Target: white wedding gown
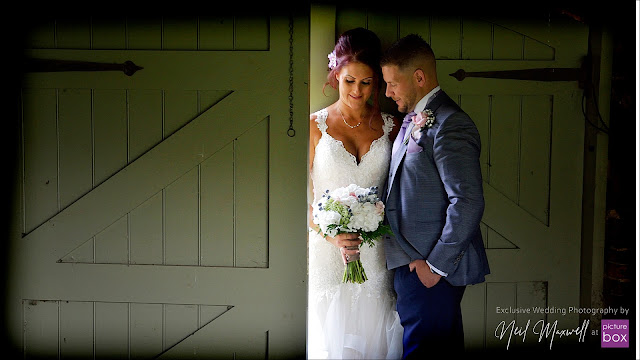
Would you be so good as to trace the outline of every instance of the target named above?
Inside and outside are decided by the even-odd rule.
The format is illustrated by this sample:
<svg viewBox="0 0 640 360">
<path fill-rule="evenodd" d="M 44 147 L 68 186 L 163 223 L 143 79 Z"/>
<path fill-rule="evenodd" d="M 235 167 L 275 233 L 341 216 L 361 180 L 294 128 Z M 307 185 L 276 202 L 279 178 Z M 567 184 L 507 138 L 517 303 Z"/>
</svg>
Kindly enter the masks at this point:
<svg viewBox="0 0 640 360">
<path fill-rule="evenodd" d="M 392 272 L 386 269 L 384 247 L 380 239 L 373 248 L 364 245 L 360 249 L 362 263 L 368 278 L 363 284 L 343 283 L 344 266 L 339 250 L 314 231 L 309 232 L 309 313 L 308 354 L 310 359 L 324 358 L 333 359 L 397 359 L 402 357 L 402 329 L 399 317 L 395 309 L 395 296 Z M 324 191 L 355 184 L 362 187 L 377 186 L 381 194 L 388 172 L 392 144 L 388 136 L 394 125 L 392 117 L 383 112 L 384 134 L 373 142 L 359 164 L 354 156 L 345 149 L 341 141 L 335 139 L 327 133 L 327 109 L 317 111 L 317 124 L 323 135 L 316 146 L 311 175 L 313 183 L 314 198 L 319 199 Z"/>
</svg>

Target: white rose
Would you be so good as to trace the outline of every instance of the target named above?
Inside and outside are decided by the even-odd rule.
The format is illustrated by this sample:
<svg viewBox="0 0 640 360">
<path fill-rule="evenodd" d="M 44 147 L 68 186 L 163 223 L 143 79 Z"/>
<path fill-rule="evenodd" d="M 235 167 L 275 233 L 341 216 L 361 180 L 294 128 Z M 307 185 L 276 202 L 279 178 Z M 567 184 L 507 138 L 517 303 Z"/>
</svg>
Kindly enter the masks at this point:
<svg viewBox="0 0 640 360">
<path fill-rule="evenodd" d="M 330 194 L 332 198 L 339 200 L 346 198 L 349 194 L 347 188 L 337 188 Z"/>
<path fill-rule="evenodd" d="M 319 223 L 318 225 L 323 226 L 327 226 L 333 224 L 339 224 L 341 217 L 339 213 L 335 211 L 320 211 L 318 214 L 317 219 Z"/>
<path fill-rule="evenodd" d="M 356 231 L 364 231 L 368 232 L 377 230 L 381 217 L 377 214 L 377 210 L 375 205 L 371 203 L 358 203 L 351 208 L 352 214 L 348 226 L 351 230 Z"/>
<path fill-rule="evenodd" d="M 360 189 L 360 187 L 354 184 L 350 184 L 350 185 L 346 187 L 347 192 L 349 193 L 353 193 Z"/>
</svg>

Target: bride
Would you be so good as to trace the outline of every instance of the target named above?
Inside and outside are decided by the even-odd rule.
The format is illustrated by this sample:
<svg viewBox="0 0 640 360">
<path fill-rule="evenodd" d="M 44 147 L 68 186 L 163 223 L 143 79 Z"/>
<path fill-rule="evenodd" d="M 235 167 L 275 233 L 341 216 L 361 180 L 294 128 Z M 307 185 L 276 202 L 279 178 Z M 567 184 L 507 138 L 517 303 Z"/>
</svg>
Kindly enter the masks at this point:
<svg viewBox="0 0 640 360">
<path fill-rule="evenodd" d="M 402 358 L 402 329 L 395 307 L 392 273 L 386 267 L 383 240 L 378 240 L 375 247 L 364 246 L 357 251 L 346 248 L 361 244 L 357 234 L 340 234 L 335 237 L 324 237 L 310 215 L 309 254 L 309 358 L 352 359 Z M 361 27 L 342 33 L 329 57 L 328 85 L 339 90 L 339 101 L 310 115 L 310 176 L 314 199 L 320 199 L 324 191 L 355 184 L 365 188 L 373 186 L 383 189 L 388 172 L 392 144 L 399 128 L 391 115 L 379 112 L 378 95 L 382 78 L 379 62 L 381 51 L 380 41 L 374 33 Z M 359 255 L 368 278 L 363 284 L 343 283 L 342 276 L 348 259 L 352 260 Z M 373 94 L 372 104 L 367 103 Z"/>
</svg>

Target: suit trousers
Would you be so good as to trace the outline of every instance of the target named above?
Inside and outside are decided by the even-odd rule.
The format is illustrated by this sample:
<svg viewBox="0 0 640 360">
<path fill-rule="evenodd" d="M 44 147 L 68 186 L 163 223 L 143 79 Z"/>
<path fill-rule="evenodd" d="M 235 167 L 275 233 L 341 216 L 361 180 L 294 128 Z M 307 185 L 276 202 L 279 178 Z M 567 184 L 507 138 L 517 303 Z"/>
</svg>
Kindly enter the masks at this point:
<svg viewBox="0 0 640 360">
<path fill-rule="evenodd" d="M 449 355 L 464 352 L 464 336 L 461 309 L 461 302 L 466 286 L 452 286 L 443 278 L 435 285 L 430 288 L 425 287 L 418 277 L 416 272 L 411 272 L 408 266 L 403 266 L 396 269 L 394 277 L 394 285 L 397 296 L 397 310 L 404 328 L 403 343 L 404 352 L 403 359 L 424 359 L 433 358 L 434 354 L 444 353 Z"/>
</svg>

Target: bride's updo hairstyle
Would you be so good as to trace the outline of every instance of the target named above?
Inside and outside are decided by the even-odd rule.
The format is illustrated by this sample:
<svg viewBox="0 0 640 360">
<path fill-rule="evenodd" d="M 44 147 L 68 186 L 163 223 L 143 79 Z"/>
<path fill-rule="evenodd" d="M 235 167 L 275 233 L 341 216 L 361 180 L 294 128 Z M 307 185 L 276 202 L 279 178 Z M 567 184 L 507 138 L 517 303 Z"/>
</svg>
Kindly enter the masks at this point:
<svg viewBox="0 0 640 360">
<path fill-rule="evenodd" d="M 327 84 L 337 90 L 338 84 L 336 77 L 345 65 L 356 62 L 362 63 L 370 67 L 374 74 L 372 83 L 373 87 L 373 106 L 376 111 L 379 109 L 378 100 L 382 75 L 380 64 L 382 53 L 380 40 L 376 34 L 369 30 L 359 27 L 344 32 L 338 39 L 333 52 L 329 56 L 329 73 L 327 77 L 327 81 L 323 87 L 323 94 Z"/>
</svg>

